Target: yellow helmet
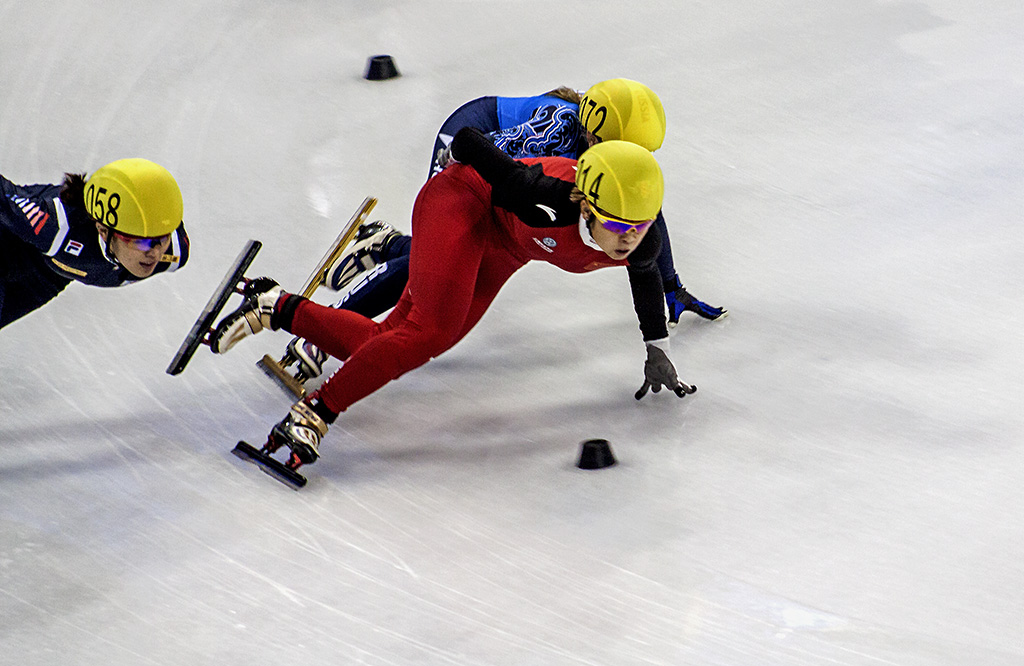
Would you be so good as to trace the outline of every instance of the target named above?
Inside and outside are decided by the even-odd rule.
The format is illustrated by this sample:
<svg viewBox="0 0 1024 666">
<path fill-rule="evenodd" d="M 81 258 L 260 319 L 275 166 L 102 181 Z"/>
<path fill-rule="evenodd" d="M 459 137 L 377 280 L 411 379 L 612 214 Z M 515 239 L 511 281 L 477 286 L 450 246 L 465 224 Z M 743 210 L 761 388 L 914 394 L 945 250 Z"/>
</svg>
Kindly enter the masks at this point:
<svg viewBox="0 0 1024 666">
<path fill-rule="evenodd" d="M 579 117 L 585 129 L 603 141 L 622 140 L 638 144 L 651 151 L 657 150 L 663 144 L 666 128 L 666 118 L 660 99 L 650 88 L 638 82 L 622 78 L 615 78 L 593 85 L 585 94 L 579 105 Z"/>
<path fill-rule="evenodd" d="M 95 220 L 106 226 L 128 235 L 153 238 L 163 236 L 172 232 L 180 225 L 183 217 L 183 198 L 174 177 L 163 167 L 146 159 L 129 158 L 115 161 L 103 166 L 90 176 L 85 184 L 84 196 L 86 209 Z"/>
<path fill-rule="evenodd" d="M 578 162 L 575 183 L 589 202 L 607 213 L 624 220 L 639 221 L 654 219 L 663 206 L 664 184 L 661 169 L 650 151 L 634 143 L 618 140 L 611 140 L 597 144 L 583 153 Z"/>
</svg>

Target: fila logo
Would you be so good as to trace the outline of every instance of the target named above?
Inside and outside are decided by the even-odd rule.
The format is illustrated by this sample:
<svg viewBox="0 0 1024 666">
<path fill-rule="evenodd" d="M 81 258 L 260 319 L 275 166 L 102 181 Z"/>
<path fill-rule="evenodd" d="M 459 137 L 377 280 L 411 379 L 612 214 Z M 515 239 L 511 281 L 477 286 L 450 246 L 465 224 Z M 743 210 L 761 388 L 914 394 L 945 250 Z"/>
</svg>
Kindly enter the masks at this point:
<svg viewBox="0 0 1024 666">
<path fill-rule="evenodd" d="M 540 209 L 547 214 L 552 222 L 556 221 L 556 211 L 552 208 L 548 206 L 541 204 L 535 204 L 536 207 Z"/>
<path fill-rule="evenodd" d="M 34 202 L 24 197 L 12 197 L 10 198 L 22 211 L 26 216 L 36 235 L 39 235 L 49 218 L 48 213 Z"/>
<path fill-rule="evenodd" d="M 544 250 L 549 253 L 553 253 L 554 249 L 553 248 L 557 246 L 557 242 L 551 237 L 547 237 L 540 239 L 533 237 L 533 240 Z"/>
<path fill-rule="evenodd" d="M 84 248 L 84 245 L 80 242 L 73 240 L 69 240 L 64 250 L 65 252 L 74 256 L 80 256 L 81 252 Z"/>
</svg>

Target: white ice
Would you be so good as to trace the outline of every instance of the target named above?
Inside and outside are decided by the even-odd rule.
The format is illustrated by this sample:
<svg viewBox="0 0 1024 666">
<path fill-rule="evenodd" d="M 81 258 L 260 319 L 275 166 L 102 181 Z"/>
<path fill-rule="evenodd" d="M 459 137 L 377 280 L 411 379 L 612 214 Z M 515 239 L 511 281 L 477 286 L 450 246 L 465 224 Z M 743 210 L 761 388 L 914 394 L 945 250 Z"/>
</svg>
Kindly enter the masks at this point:
<svg viewBox="0 0 1024 666">
<path fill-rule="evenodd" d="M 64 171 L 89 171 L 117 157 L 144 156 L 168 166 L 182 185 L 194 255 L 182 272 L 115 291 L 72 285 L 53 303 L 0 333 L 0 663 L 24 665 L 417 664 L 460 665 L 1018 665 L 1024 662 L 1024 344 L 1024 231 L 1024 6 L 1017 0 L 675 1 L 612 1 L 296 0 L 285 2 L 0 0 L 0 173 L 17 182 L 57 182 Z M 688 315 L 671 336 L 680 375 L 700 390 L 683 401 L 663 393 L 636 403 L 644 353 L 621 270 L 576 277 L 536 264 L 515 275 L 476 330 L 454 350 L 354 406 L 333 426 L 305 490 L 294 492 L 229 454 L 238 438 L 260 441 L 291 401 L 253 365 L 262 354 L 283 352 L 287 333 L 265 334 L 218 358 L 203 348 L 178 378 L 163 371 L 228 264 L 249 237 L 265 244 L 249 274 L 269 274 L 295 290 L 365 195 L 380 197 L 374 214 L 407 231 L 412 201 L 425 178 L 434 134 L 448 112 L 477 95 L 530 95 L 564 84 L 580 88 L 617 75 L 644 81 L 660 94 L 669 115 L 668 139 L 657 155 L 667 176 L 666 212 L 680 275 L 695 295 L 731 310 L 729 319 L 712 324 Z M 574 467 L 580 441 L 609 438 L 620 465 L 591 473 Z M 367 57 L 392 54 L 403 76 L 382 83 L 362 79 Z"/>
</svg>

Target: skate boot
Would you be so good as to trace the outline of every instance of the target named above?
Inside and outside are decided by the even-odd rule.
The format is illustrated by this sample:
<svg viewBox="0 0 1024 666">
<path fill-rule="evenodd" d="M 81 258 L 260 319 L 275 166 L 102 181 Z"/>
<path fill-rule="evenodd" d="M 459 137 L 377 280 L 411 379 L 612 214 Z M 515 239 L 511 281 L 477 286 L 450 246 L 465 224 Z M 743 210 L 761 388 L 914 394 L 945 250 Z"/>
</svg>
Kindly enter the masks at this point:
<svg viewBox="0 0 1024 666">
<path fill-rule="evenodd" d="M 323 371 L 323 365 L 328 358 L 327 354 L 311 343 L 295 336 L 287 346 L 286 352 L 293 361 L 298 362 L 299 370 L 295 378 L 301 382 L 318 377 Z"/>
<path fill-rule="evenodd" d="M 291 452 L 290 458 L 285 466 L 294 471 L 302 465 L 315 462 L 319 456 L 318 450 L 321 439 L 327 434 L 328 427 L 324 420 L 319 416 L 307 402 L 301 401 L 293 405 L 286 417 L 273 427 L 264 450 L 268 454 L 274 452 L 283 445 L 288 446 Z"/>
<path fill-rule="evenodd" d="M 262 277 L 248 281 L 242 293 L 244 298 L 242 305 L 219 322 L 210 337 L 210 346 L 214 353 L 223 354 L 244 338 L 268 328 L 276 330 L 271 323 L 274 307 L 282 291 L 277 282 L 267 277 Z"/>
<path fill-rule="evenodd" d="M 326 283 L 333 290 L 340 291 L 361 273 L 382 262 L 382 255 L 392 240 L 402 235 L 388 224 L 382 221 L 374 221 L 360 226 L 351 245 L 328 269 Z"/>
</svg>

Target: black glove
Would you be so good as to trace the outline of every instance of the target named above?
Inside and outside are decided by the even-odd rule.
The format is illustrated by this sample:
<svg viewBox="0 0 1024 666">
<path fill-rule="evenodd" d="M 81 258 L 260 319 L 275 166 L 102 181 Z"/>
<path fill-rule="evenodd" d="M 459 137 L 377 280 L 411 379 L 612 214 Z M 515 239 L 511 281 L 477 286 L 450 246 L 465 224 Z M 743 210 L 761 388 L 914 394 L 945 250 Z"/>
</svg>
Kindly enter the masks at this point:
<svg viewBox="0 0 1024 666">
<path fill-rule="evenodd" d="M 688 311 L 693 312 L 706 319 L 713 321 L 728 315 L 728 311 L 722 308 L 711 306 L 693 297 L 680 283 L 678 277 L 665 283 L 665 296 L 668 309 L 668 323 L 671 328 L 677 325 L 682 311 Z"/>
<path fill-rule="evenodd" d="M 668 338 L 647 342 L 647 357 L 644 368 L 645 379 L 643 384 L 634 396 L 636 400 L 640 400 L 650 390 L 657 394 L 663 386 L 674 392 L 677 396 L 681 398 L 696 391 L 696 386 L 687 385 L 679 380 L 675 368 L 667 354 Z"/>
</svg>

